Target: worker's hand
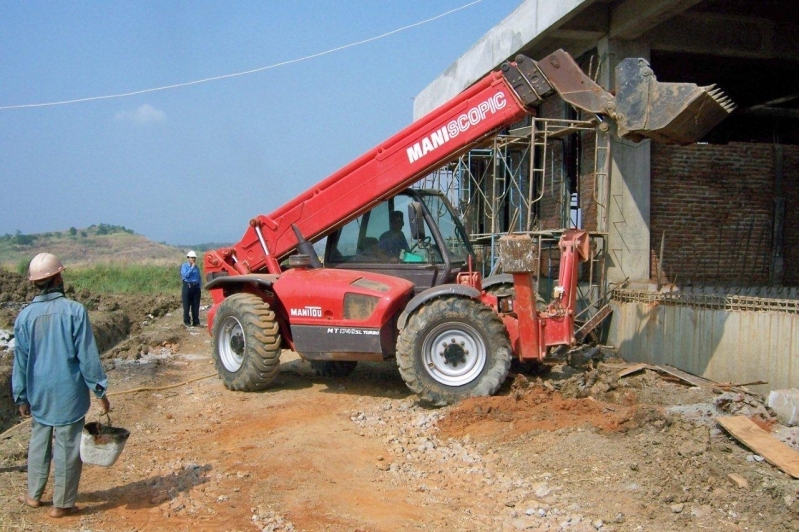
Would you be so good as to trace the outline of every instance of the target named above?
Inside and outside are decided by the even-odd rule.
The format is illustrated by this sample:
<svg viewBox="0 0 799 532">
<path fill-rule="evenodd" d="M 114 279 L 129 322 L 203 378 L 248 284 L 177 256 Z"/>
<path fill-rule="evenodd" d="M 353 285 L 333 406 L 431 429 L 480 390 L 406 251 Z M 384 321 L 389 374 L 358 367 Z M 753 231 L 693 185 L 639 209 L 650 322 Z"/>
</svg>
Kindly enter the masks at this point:
<svg viewBox="0 0 799 532">
<path fill-rule="evenodd" d="M 109 400 L 107 396 L 103 396 L 103 397 L 98 399 L 99 406 L 100 410 L 99 413 L 100 415 L 104 415 L 108 413 L 109 412 L 111 408 Z"/>
<path fill-rule="evenodd" d="M 18 409 L 21 416 L 25 417 L 29 417 L 30 415 L 30 405 L 26 403 L 24 404 L 18 405 Z"/>
</svg>

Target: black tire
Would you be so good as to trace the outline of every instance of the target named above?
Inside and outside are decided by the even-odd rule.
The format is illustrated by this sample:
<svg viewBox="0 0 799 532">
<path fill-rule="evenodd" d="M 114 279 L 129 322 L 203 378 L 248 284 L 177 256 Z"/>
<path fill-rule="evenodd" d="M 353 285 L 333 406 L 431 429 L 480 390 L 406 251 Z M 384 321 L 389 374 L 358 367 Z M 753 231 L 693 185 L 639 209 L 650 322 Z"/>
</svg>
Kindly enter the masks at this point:
<svg viewBox="0 0 799 532">
<path fill-rule="evenodd" d="M 500 297 L 507 296 L 515 296 L 515 291 L 513 283 L 506 283 L 502 282 L 488 287 L 485 291 L 490 294 Z M 538 294 L 536 294 L 536 307 L 537 311 L 542 312 L 546 310 L 547 305 L 543 298 Z"/>
<path fill-rule="evenodd" d="M 323 377 L 335 377 L 339 378 L 348 376 L 353 372 L 357 365 L 357 361 L 310 361 L 311 365 L 316 375 Z"/>
<path fill-rule="evenodd" d="M 221 379 L 228 389 L 236 391 L 260 391 L 270 384 L 278 372 L 281 349 L 281 337 L 274 313 L 268 304 L 253 294 L 239 293 L 226 298 L 222 303 L 215 315 L 212 339 L 214 363 Z"/>
<path fill-rule="evenodd" d="M 542 370 L 539 366 L 539 361 L 536 360 L 531 363 L 530 361 L 522 361 L 517 356 L 512 357 L 510 372 L 511 371 L 515 373 L 530 374 L 539 374 Z M 500 297 L 515 297 L 515 289 L 513 283 L 502 282 L 492 285 L 484 290 L 488 293 Z M 541 312 L 546 310 L 547 306 L 542 297 L 536 293 L 536 311 Z"/>
<path fill-rule="evenodd" d="M 509 370 L 512 356 L 508 334 L 499 316 L 489 307 L 477 301 L 460 297 L 443 297 L 424 304 L 411 315 L 406 326 L 399 334 L 396 357 L 400 373 L 407 386 L 424 402 L 439 406 L 454 403 L 468 397 L 493 395 L 504 382 Z"/>
</svg>

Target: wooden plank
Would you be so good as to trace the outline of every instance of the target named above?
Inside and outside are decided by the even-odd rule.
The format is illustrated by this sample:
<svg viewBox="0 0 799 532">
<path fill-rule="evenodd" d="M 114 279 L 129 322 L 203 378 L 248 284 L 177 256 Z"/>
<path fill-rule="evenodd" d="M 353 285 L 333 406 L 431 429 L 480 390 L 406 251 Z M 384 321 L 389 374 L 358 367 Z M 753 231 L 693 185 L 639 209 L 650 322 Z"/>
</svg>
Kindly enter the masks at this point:
<svg viewBox="0 0 799 532">
<path fill-rule="evenodd" d="M 672 366 L 651 366 L 650 369 L 667 373 L 684 381 L 699 387 L 712 388 L 714 385 L 713 381 L 708 380 L 682 371 Z"/>
<path fill-rule="evenodd" d="M 645 363 L 640 363 L 625 368 L 618 372 L 618 376 L 621 378 L 637 372 L 651 367 Z"/>
<path fill-rule="evenodd" d="M 576 340 L 580 342 L 592 331 L 599 325 L 602 323 L 607 316 L 611 314 L 612 310 L 611 305 L 605 305 L 591 318 L 580 327 L 574 334 Z"/>
<path fill-rule="evenodd" d="M 745 416 L 716 417 L 717 422 L 738 440 L 764 458 L 768 462 L 794 478 L 799 478 L 799 453 L 794 450 L 762 429 Z"/>
</svg>

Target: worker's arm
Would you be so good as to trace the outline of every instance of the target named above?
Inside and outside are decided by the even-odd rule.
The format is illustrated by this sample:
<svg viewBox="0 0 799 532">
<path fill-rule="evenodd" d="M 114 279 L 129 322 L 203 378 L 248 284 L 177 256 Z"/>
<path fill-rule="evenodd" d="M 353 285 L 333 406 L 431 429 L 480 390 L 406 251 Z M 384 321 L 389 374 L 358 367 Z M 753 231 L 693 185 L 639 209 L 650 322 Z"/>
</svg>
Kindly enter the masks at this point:
<svg viewBox="0 0 799 532">
<path fill-rule="evenodd" d="M 99 414 L 102 415 L 106 414 L 111 410 L 110 402 L 107 396 L 108 395 L 104 395 L 98 399 L 98 401 L 100 408 Z"/>
<path fill-rule="evenodd" d="M 183 263 L 181 266 L 181 276 L 183 281 L 188 281 L 188 277 L 190 270 L 190 265 L 187 263 Z"/>
<path fill-rule="evenodd" d="M 30 416 L 30 406 L 28 402 L 27 388 L 28 366 L 29 348 L 30 344 L 26 329 L 15 324 L 14 331 L 15 339 L 13 373 L 12 374 L 12 398 L 14 402 L 18 407 L 20 414 L 24 416 Z"/>
<path fill-rule="evenodd" d="M 74 319 L 74 331 L 73 340 L 75 344 L 75 350 L 80 366 L 80 371 L 86 385 L 96 398 L 102 401 L 105 397 L 108 384 L 107 378 L 102 365 L 87 312 L 82 307 Z"/>
</svg>

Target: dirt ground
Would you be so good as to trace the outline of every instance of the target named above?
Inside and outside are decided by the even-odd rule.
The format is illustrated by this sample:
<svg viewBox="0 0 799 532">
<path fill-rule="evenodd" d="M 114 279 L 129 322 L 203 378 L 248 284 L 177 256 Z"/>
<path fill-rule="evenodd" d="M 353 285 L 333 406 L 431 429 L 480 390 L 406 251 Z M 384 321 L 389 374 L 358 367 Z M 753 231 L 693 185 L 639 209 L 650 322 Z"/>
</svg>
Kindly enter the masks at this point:
<svg viewBox="0 0 799 532">
<path fill-rule="evenodd" d="M 497 395 L 438 409 L 423 408 L 404 385 L 393 363 L 361 363 L 348 378 L 327 379 L 315 376 L 308 363 L 285 350 L 274 386 L 262 393 L 236 393 L 226 390 L 214 372 L 206 329 L 184 329 L 177 307 L 155 298 L 151 301 L 113 302 L 114 309 L 130 315 L 131 338 L 104 353 L 111 388 L 112 422 L 132 432 L 120 459 L 109 469 L 85 464 L 78 498 L 79 514 L 56 521 L 47 516 L 47 508 L 29 509 L 16 501 L 26 486 L 25 466 L 29 427 L 12 418 L 3 429 L 14 427 L 0 438 L 0 530 L 108 532 L 177 530 L 208 531 L 322 531 L 377 532 L 421 530 L 451 531 L 792 531 L 799 530 L 799 484 L 733 439 L 714 421 L 717 415 L 746 415 L 799 451 L 799 430 L 778 425 L 757 396 L 745 393 L 715 393 L 646 369 L 620 379 L 617 373 L 627 365 L 609 352 L 597 369 L 576 370 L 563 364 L 514 372 Z M 10 354 L 0 352 L 0 367 L 9 368 Z M 93 409 L 86 420 L 97 420 Z M 49 486 L 44 501 L 53 497 Z M 14 411 L 7 402 L 1 410 Z"/>
</svg>

